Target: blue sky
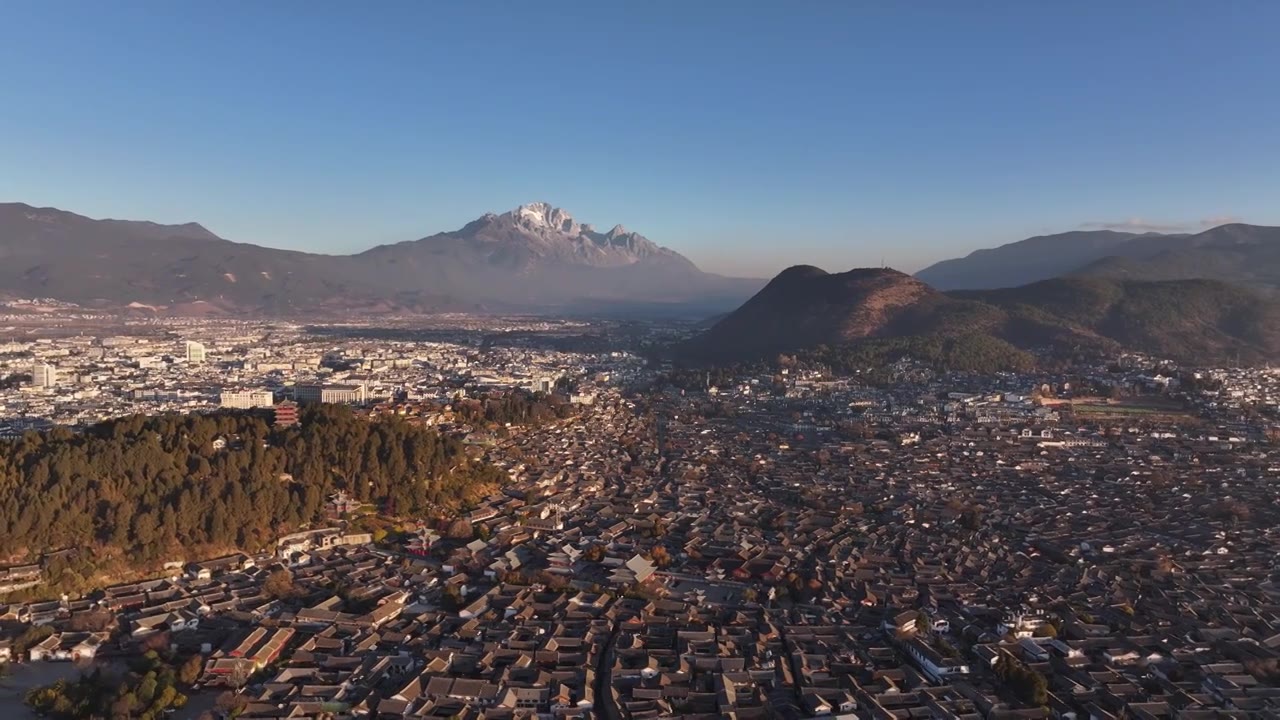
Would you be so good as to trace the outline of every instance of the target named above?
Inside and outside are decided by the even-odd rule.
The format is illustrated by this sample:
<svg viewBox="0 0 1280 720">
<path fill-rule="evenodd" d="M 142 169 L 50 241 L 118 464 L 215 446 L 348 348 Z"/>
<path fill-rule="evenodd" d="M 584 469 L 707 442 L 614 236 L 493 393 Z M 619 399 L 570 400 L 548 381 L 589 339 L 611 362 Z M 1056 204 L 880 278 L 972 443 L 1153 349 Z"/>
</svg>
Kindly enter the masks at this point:
<svg viewBox="0 0 1280 720">
<path fill-rule="evenodd" d="M 56 206 L 89 215 L 201 223 L 228 239 L 321 252 L 349 252 L 458 227 L 484 212 L 544 199 L 598 225 L 624 224 L 716 271 L 763 276 L 800 261 L 836 270 L 885 261 L 903 269 L 1036 234 L 1107 225 L 1196 228 L 1224 217 L 1280 225 L 1280 3 L 1268 1 L 900 2 L 676 2 L 326 2 L 307 0 L 180 2 L 9 0 L 0 27 L 0 200 Z"/>
</svg>

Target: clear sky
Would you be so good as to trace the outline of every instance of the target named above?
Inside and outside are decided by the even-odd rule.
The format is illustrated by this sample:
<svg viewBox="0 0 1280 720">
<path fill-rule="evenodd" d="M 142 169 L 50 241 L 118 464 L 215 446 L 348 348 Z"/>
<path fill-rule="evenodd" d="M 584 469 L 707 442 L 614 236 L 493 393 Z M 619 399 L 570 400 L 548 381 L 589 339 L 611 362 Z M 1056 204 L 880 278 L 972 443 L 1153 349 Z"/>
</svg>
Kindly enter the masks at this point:
<svg viewBox="0 0 1280 720">
<path fill-rule="evenodd" d="M 55 206 L 92 216 L 200 222 L 230 240 L 340 254 L 456 228 L 483 213 L 544 199 L 596 225 L 624 224 L 718 272 L 763 276 L 800 261 L 836 270 L 884 261 L 903 269 L 1036 234 L 1107 225 L 1196 228 L 1224 217 L 1280 225 L 1280 1 L 1086 0 L 1081 2 L 668 0 L 327 2 L 316 0 L 221 0 L 217 2 L 6 0 L 0 18 L 0 200 Z"/>
</svg>

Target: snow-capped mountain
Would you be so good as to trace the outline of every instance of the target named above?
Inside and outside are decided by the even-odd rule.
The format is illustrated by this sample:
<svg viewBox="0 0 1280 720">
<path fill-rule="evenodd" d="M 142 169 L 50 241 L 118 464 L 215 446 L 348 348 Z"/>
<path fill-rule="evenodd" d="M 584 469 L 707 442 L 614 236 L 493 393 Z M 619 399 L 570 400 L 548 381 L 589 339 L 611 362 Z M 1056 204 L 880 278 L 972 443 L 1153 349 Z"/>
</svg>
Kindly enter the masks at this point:
<svg viewBox="0 0 1280 720">
<path fill-rule="evenodd" d="M 719 304 L 746 297 L 758 283 L 704 273 L 683 256 L 619 225 L 603 234 L 590 225 L 579 223 L 566 211 L 538 201 L 501 214 L 488 213 L 456 231 L 437 234 L 422 239 L 374 248 L 356 257 L 373 263 L 397 285 L 411 284 L 411 278 L 428 278 L 431 285 L 448 288 L 451 296 L 499 298 L 507 302 L 533 305 L 574 303 L 589 299 L 657 303 L 680 303 L 715 298 Z M 459 287 L 453 280 L 465 277 L 467 285 Z"/>
<path fill-rule="evenodd" d="M 518 257 L 528 263 L 553 261 L 600 267 L 621 267 L 651 260 L 693 265 L 682 256 L 618 225 L 604 233 L 598 232 L 592 225 L 579 223 L 566 211 L 544 202 L 534 202 L 501 214 L 489 213 L 453 233 L 443 233 L 416 242 L 427 245 L 458 239 L 474 241 L 478 251 L 489 253 L 500 263 L 506 263 Z"/>
<path fill-rule="evenodd" d="M 762 282 L 704 274 L 688 259 L 618 225 L 604 234 L 548 203 L 532 203 L 501 214 L 487 214 L 455 231 L 371 249 L 356 255 L 334 256 L 275 249 L 223 240 L 198 224 L 162 225 L 147 222 L 95 220 L 56 209 L 0 203 L 0 295 L 53 298 L 98 307 L 138 304 L 171 309 L 189 308 L 201 312 L 304 312 L 314 309 L 425 310 L 590 308 L 604 305 L 651 304 L 698 306 L 699 310 L 729 310 L 754 292 Z"/>
</svg>

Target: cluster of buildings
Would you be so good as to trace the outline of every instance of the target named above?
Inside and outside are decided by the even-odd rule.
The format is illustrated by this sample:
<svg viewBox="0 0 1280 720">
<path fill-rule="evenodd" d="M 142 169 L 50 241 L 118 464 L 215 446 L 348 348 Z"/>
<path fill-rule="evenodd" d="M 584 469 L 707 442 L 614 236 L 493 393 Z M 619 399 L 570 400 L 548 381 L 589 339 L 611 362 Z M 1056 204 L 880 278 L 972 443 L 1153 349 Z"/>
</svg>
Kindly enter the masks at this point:
<svg viewBox="0 0 1280 720">
<path fill-rule="evenodd" d="M 122 415 L 272 407 L 283 400 L 361 405 L 422 400 L 443 400 L 483 389 L 520 388 L 551 393 L 559 380 L 603 371 L 617 378 L 636 376 L 643 365 L 633 354 L 579 350 L 574 342 L 536 343 L 525 333 L 555 325 L 563 333 L 582 332 L 578 323 L 516 322 L 483 332 L 466 327 L 409 333 L 361 333 L 358 328 L 326 326 L 314 327 L 275 322 L 185 321 L 124 323 L 104 334 L 52 333 L 42 326 L 0 342 L 0 439 L 56 425 L 82 426 Z"/>
<path fill-rule="evenodd" d="M 645 377 L 626 357 L 592 365 L 579 357 L 578 376 L 608 372 L 573 418 L 485 436 L 476 451 L 506 472 L 510 483 L 443 527 L 398 518 L 403 530 L 379 538 L 334 527 L 281 538 L 273 553 L 174 565 L 169 577 L 107 589 L 88 599 L 0 607 L 9 619 L 57 627 L 29 659 L 57 659 L 137 646 L 158 635 L 203 659 L 202 686 L 234 689 L 245 702 L 241 718 L 320 717 L 411 718 L 946 718 L 1274 718 L 1280 711 L 1280 446 L 1272 443 L 1267 372 L 1220 371 L 1188 385 L 1140 368 L 1076 369 L 1069 375 L 943 376 L 921 373 L 893 386 L 876 388 L 802 372 L 730 379 L 711 389 L 620 390 Z M 538 350 L 449 350 L 487 363 L 484 373 L 524 381 L 570 370 L 532 362 Z M 77 616 L 110 613 L 112 628 L 87 635 Z M 367 370 L 366 359 L 325 379 L 336 386 Z M 405 383 L 417 397 L 431 394 L 440 378 Z M 382 377 L 425 369 L 414 360 Z M 8 569 L 11 581 L 29 579 L 29 569 Z"/>
</svg>

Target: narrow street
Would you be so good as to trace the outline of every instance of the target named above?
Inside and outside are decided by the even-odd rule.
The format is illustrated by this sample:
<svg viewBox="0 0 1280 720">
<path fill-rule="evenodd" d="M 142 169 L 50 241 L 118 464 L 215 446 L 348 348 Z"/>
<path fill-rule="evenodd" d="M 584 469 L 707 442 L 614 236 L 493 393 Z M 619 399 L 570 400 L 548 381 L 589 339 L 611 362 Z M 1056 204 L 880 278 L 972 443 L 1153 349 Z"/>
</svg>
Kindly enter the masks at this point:
<svg viewBox="0 0 1280 720">
<path fill-rule="evenodd" d="M 616 621 L 602 650 L 597 663 L 594 687 L 595 699 L 594 707 L 600 717 L 604 720 L 621 720 L 621 715 L 613 698 L 611 681 L 612 669 L 614 662 L 614 650 L 619 628 Z"/>
<path fill-rule="evenodd" d="M 793 680 L 798 677 L 798 669 L 787 650 L 788 644 L 786 633 L 786 610 L 773 610 L 768 612 L 771 620 L 777 623 L 781 649 L 775 660 L 774 677 L 775 686 L 768 695 L 769 701 L 777 717 L 787 720 L 800 717 L 804 714 L 801 710 L 802 706 L 799 684 Z M 788 665 L 793 681 L 788 689 L 784 664 Z"/>
</svg>

